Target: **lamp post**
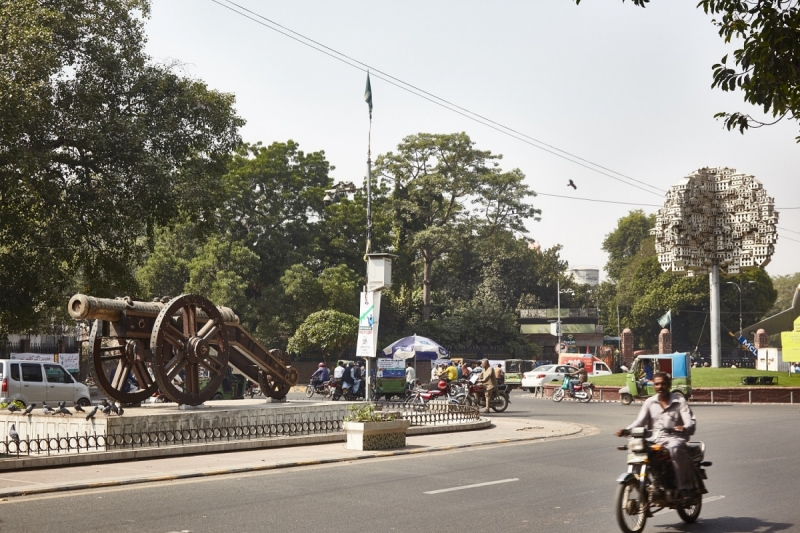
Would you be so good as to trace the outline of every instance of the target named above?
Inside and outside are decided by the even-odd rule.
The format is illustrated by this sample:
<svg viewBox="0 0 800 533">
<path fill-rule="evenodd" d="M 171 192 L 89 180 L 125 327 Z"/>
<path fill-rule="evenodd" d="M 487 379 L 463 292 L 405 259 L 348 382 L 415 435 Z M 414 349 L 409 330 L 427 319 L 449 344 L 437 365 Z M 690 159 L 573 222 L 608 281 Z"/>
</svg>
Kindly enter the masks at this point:
<svg viewBox="0 0 800 533">
<path fill-rule="evenodd" d="M 557 279 L 557 329 L 558 337 L 557 344 L 560 355 L 561 345 L 562 330 L 561 326 L 560 303 L 560 295 L 563 293 L 568 293 L 574 295 L 574 289 L 560 289 L 560 279 Z"/>
<path fill-rule="evenodd" d="M 740 284 L 735 282 L 730 281 L 725 283 L 727 284 L 736 286 L 739 292 L 739 337 L 741 337 L 742 333 L 742 288 Z M 748 281 L 747 284 L 751 285 L 756 283 L 753 281 Z"/>
</svg>

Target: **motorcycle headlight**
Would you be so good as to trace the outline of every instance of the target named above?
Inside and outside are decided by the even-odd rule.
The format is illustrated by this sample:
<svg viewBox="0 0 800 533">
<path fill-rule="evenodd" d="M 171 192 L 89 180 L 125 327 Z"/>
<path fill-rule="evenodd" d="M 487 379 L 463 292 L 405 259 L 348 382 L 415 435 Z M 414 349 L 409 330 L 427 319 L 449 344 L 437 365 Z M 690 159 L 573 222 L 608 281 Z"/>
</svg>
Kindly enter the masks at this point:
<svg viewBox="0 0 800 533">
<path fill-rule="evenodd" d="M 628 445 L 629 451 L 634 452 L 641 452 L 645 451 L 646 447 L 644 439 L 631 439 Z"/>
</svg>

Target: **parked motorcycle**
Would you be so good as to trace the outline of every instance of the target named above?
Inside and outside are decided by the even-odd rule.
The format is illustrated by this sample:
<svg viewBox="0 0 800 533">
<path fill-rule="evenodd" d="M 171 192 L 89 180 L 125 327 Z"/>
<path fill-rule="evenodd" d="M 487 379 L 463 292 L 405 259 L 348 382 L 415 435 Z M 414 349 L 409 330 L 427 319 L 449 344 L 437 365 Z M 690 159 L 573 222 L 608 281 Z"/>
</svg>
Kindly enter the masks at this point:
<svg viewBox="0 0 800 533">
<path fill-rule="evenodd" d="M 506 385 L 498 385 L 496 393 L 490 403 L 490 408 L 496 412 L 502 412 L 506 410 L 510 402 L 510 398 L 508 393 L 508 389 Z M 466 403 L 470 405 L 476 405 L 481 408 L 485 408 L 485 386 L 477 383 L 469 383 L 469 391 L 466 397 Z"/>
<path fill-rule="evenodd" d="M 646 439 L 649 431 L 644 428 L 635 428 L 624 432 L 623 436 L 629 436 L 628 444 L 617 448 L 628 451 L 627 460 L 628 470 L 617 479 L 619 485 L 615 500 L 617 522 L 621 530 L 626 533 L 639 533 L 644 529 L 647 518 L 665 508 L 676 509 L 682 520 L 688 523 L 694 522 L 699 516 L 702 503 L 702 495 L 708 492 L 703 481 L 708 478 L 704 469 L 713 463 L 704 460 L 705 445 L 701 442 L 689 442 L 688 447 L 693 467 L 694 486 L 688 497 L 680 498 L 668 449 L 660 444 L 652 443 Z M 668 430 L 655 430 L 654 435 L 659 431 L 672 433 Z"/>
<path fill-rule="evenodd" d="M 594 386 L 592 383 L 588 382 L 582 383 L 578 382 L 574 382 L 574 392 L 570 392 L 569 388 L 570 381 L 570 377 L 566 376 L 560 388 L 554 390 L 552 398 L 554 402 L 559 402 L 563 400 L 565 396 L 568 396 L 584 403 L 590 402 L 593 396 Z"/>
<path fill-rule="evenodd" d="M 311 379 L 306 389 L 305 393 L 308 398 L 312 398 L 314 394 L 317 394 L 323 396 L 323 398 L 327 398 L 331 396 L 332 392 L 330 386 L 330 381 L 325 381 L 321 383 L 315 385 L 313 379 Z"/>
<path fill-rule="evenodd" d="M 248 380 L 245 390 L 245 394 L 251 398 L 261 394 L 259 386 L 252 382 Z"/>
</svg>

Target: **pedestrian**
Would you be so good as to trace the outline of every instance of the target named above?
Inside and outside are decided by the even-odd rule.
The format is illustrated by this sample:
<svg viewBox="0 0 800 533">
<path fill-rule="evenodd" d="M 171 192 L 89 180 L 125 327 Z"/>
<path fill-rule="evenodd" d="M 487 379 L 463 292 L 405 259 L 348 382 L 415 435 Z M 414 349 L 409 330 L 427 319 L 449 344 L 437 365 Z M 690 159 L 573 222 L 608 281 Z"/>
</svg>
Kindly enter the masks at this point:
<svg viewBox="0 0 800 533">
<path fill-rule="evenodd" d="M 433 381 L 437 379 L 438 375 L 438 365 L 437 365 L 433 362 L 431 362 L 431 381 Z"/>
<path fill-rule="evenodd" d="M 470 375 L 471 371 L 471 369 L 466 361 L 463 361 L 461 367 L 461 372 L 462 376 L 464 379 L 468 379 Z"/>
<path fill-rule="evenodd" d="M 485 395 L 485 412 L 488 413 L 490 412 L 491 401 L 495 395 L 497 382 L 495 373 L 487 359 L 483 359 L 481 365 L 483 369 L 479 375 L 478 382 L 484 385 Z"/>
<path fill-rule="evenodd" d="M 406 386 L 409 390 L 413 389 L 416 378 L 416 372 L 413 366 L 411 361 L 407 361 L 407 365 L 405 370 Z"/>
<path fill-rule="evenodd" d="M 796 364 L 793 362 L 790 364 L 789 373 L 792 374 L 796 373 Z"/>
</svg>

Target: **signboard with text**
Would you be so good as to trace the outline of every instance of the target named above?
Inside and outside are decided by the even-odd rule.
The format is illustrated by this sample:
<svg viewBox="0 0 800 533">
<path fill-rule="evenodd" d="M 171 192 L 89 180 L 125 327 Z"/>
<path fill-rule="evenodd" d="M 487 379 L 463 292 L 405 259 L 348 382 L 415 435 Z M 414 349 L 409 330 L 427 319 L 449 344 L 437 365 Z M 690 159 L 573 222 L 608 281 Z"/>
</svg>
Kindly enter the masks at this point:
<svg viewBox="0 0 800 533">
<path fill-rule="evenodd" d="M 361 292 L 356 356 L 374 358 L 378 348 L 377 341 L 381 294 L 380 291 Z"/>
</svg>

